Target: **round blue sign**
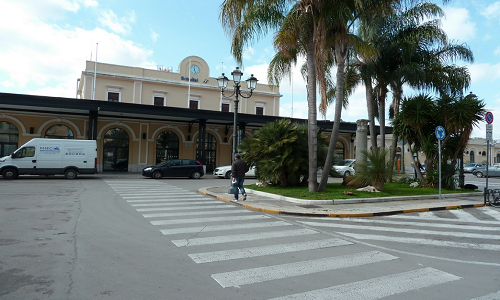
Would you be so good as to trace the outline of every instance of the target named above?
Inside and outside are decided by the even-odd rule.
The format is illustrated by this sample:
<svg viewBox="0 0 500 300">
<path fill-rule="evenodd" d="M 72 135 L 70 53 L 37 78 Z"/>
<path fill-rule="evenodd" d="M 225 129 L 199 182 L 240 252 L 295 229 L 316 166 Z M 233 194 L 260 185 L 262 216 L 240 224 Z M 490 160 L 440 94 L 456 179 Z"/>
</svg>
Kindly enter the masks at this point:
<svg viewBox="0 0 500 300">
<path fill-rule="evenodd" d="M 493 121 L 493 114 L 491 112 L 487 112 L 485 116 L 485 119 L 488 124 L 491 124 Z"/>
<path fill-rule="evenodd" d="M 435 130 L 435 134 L 438 140 L 444 140 L 445 136 L 446 136 L 446 132 L 443 126 L 437 126 Z"/>
</svg>

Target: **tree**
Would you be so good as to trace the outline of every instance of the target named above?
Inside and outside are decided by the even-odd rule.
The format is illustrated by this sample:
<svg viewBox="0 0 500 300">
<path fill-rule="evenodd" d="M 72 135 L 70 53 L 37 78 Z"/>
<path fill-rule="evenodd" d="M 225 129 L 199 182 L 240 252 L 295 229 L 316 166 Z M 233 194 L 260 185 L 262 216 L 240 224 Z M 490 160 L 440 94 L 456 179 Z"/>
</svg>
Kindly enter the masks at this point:
<svg viewBox="0 0 500 300">
<path fill-rule="evenodd" d="M 461 155 L 467 144 L 473 129 L 482 120 L 485 113 L 484 108 L 485 104 L 474 95 L 462 96 L 454 96 L 444 95 L 434 100 L 430 96 L 424 95 L 413 96 L 402 101 L 401 110 L 394 120 L 394 132 L 407 140 L 413 151 L 422 151 L 426 157 L 425 163 L 427 172 L 434 170 L 437 159 L 438 151 L 438 142 L 434 134 L 435 128 L 439 125 L 444 127 L 447 134 L 441 144 L 442 152 L 442 161 L 451 161 L 451 166 L 455 169 L 457 160 Z M 418 178 L 422 179 L 422 177 L 417 167 Z M 435 182 L 429 182 L 429 184 L 435 184 Z"/>
<path fill-rule="evenodd" d="M 308 122 L 309 130 L 308 140 L 309 148 L 309 190 L 313 192 L 317 191 L 317 119 L 316 84 L 319 84 L 322 101 L 322 105 L 327 102 L 327 86 L 325 72 L 325 64 L 328 58 L 329 39 L 327 34 L 329 29 L 327 22 L 332 19 L 331 15 L 335 8 L 330 1 L 324 0 L 281 1 L 275 0 L 260 1 L 252 0 L 225 0 L 221 6 L 220 17 L 224 26 L 232 37 L 232 51 L 237 61 L 241 63 L 243 47 L 251 41 L 273 29 L 277 32 L 274 44 L 279 54 L 275 57 L 275 68 L 269 71 L 270 82 L 279 82 L 280 77 L 289 73 L 291 63 L 296 62 L 298 54 L 305 54 L 307 59 Z"/>
<path fill-rule="evenodd" d="M 257 176 L 260 181 L 265 182 L 270 182 L 275 185 L 286 186 L 292 186 L 307 183 L 308 179 L 308 148 L 307 144 L 308 130 L 306 124 L 293 123 L 288 119 L 281 119 L 265 125 L 251 136 L 243 140 L 239 148 L 243 153 L 242 157 L 251 165 L 255 165 L 257 169 Z M 318 134 L 319 147 L 320 161 L 324 161 L 326 149 L 326 139 L 320 134 Z"/>
<path fill-rule="evenodd" d="M 393 170 L 389 164 L 389 152 L 384 148 L 377 148 L 379 147 L 369 150 L 365 150 L 361 153 L 366 157 L 362 160 L 370 163 L 362 163 L 362 165 L 356 167 L 360 170 L 347 184 L 347 186 L 358 187 L 364 187 L 368 185 L 372 185 L 379 190 L 383 190 L 386 182 L 392 177 Z"/>
<path fill-rule="evenodd" d="M 342 107 L 344 103 L 344 95 L 346 64 L 345 65 L 350 50 L 358 53 L 362 53 L 368 56 L 374 56 L 376 52 L 370 43 L 363 40 L 355 33 L 357 24 L 358 26 L 360 21 L 369 24 L 378 18 L 382 18 L 393 10 L 393 6 L 403 1 L 395 0 L 370 0 L 366 1 L 344 0 L 344 1 L 334 1 L 335 11 L 330 28 L 333 30 L 334 42 L 332 46 L 336 67 L 336 78 L 335 109 L 334 122 L 326 159 L 319 188 L 319 190 L 325 190 L 327 184 L 329 171 L 332 167 L 335 147 L 338 140 Z"/>
</svg>

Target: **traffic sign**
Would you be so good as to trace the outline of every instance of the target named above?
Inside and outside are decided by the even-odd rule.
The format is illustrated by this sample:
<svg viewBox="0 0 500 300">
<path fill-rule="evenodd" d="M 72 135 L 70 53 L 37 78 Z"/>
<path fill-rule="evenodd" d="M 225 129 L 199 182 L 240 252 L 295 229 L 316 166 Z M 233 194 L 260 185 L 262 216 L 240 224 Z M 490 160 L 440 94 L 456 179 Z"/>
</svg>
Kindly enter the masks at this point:
<svg viewBox="0 0 500 300">
<path fill-rule="evenodd" d="M 446 136 L 446 132 L 443 126 L 437 126 L 435 130 L 435 134 L 438 140 L 444 140 L 445 136 Z"/>
<path fill-rule="evenodd" d="M 485 116 L 485 119 L 488 124 L 492 124 L 493 122 L 493 118 L 494 120 L 493 114 L 491 112 L 487 112 Z"/>
<path fill-rule="evenodd" d="M 493 125 L 489 123 L 489 124 L 486 125 L 486 140 L 490 141 L 493 140 L 492 135 L 493 129 Z"/>
</svg>

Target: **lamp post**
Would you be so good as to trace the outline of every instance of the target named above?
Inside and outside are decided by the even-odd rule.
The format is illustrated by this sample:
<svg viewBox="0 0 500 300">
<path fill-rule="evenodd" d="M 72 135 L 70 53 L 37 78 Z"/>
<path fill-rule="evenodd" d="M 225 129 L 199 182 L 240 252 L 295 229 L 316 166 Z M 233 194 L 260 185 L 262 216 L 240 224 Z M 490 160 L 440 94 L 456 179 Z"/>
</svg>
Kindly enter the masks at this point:
<svg viewBox="0 0 500 300">
<path fill-rule="evenodd" d="M 253 95 L 253 91 L 256 87 L 258 81 L 252 74 L 251 77 L 246 80 L 248 89 L 250 90 L 250 94 L 247 96 L 243 95 L 240 90 L 241 86 L 240 84 L 243 73 L 237 66 L 236 68 L 231 74 L 233 77 L 234 86 L 232 94 L 228 96 L 224 95 L 224 91 L 227 87 L 229 80 L 223 73 L 217 80 L 221 93 L 224 97 L 230 97 L 235 96 L 234 103 L 234 108 L 233 141 L 233 158 L 237 151 L 237 130 L 237 119 L 239 99 L 237 98 L 240 96 L 244 98 L 249 98 Z"/>
</svg>

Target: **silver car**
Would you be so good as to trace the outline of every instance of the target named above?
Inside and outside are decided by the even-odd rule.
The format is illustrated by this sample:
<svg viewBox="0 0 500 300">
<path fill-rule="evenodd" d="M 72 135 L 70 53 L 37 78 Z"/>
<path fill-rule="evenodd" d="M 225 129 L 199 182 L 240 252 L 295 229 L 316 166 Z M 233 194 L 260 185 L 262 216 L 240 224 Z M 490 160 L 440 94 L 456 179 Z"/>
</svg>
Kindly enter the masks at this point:
<svg viewBox="0 0 500 300">
<path fill-rule="evenodd" d="M 496 177 L 500 176 L 500 166 L 494 166 L 488 168 L 488 177 Z M 485 168 L 481 168 L 474 171 L 473 174 L 480 178 L 486 176 L 486 168 L 484 167 Z"/>
<path fill-rule="evenodd" d="M 465 165 L 463 169 L 465 173 L 473 173 L 478 169 L 486 168 L 486 164 L 484 163 L 470 163 L 466 165 Z"/>
<path fill-rule="evenodd" d="M 332 168 L 338 173 L 342 176 L 345 177 L 352 175 L 356 175 L 353 167 L 355 163 L 356 159 L 346 159 L 336 163 Z"/>
</svg>

